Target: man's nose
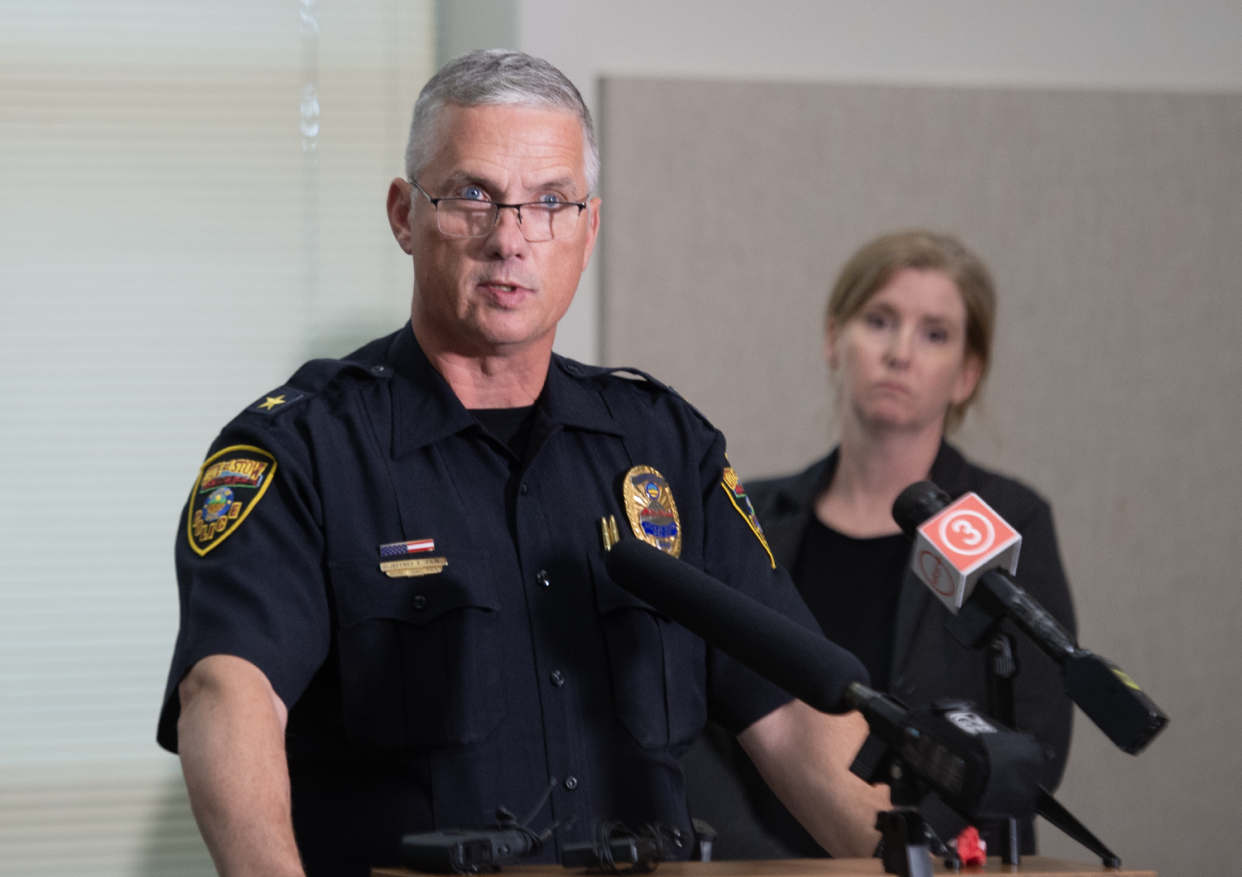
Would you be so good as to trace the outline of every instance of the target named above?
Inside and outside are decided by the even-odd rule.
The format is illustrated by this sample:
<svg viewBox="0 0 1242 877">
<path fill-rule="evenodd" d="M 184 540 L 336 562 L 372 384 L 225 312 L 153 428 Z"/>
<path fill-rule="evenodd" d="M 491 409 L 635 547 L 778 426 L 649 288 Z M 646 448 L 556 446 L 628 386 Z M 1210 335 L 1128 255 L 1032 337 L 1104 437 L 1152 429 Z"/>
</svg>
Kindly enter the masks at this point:
<svg viewBox="0 0 1242 877">
<path fill-rule="evenodd" d="M 524 251 L 529 246 L 523 235 L 520 219 L 520 207 L 499 207 L 499 212 L 491 233 L 488 238 L 488 244 L 495 252 L 503 257 L 512 256 Z"/>
</svg>

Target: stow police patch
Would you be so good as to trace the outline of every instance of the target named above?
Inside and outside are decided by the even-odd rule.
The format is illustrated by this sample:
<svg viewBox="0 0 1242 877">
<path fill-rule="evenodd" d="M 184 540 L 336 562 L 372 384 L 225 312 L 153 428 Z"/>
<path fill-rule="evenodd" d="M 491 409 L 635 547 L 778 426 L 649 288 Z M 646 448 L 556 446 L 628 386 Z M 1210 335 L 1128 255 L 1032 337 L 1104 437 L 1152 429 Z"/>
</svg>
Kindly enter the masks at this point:
<svg viewBox="0 0 1242 877">
<path fill-rule="evenodd" d="M 276 470 L 276 460 L 271 454 L 257 447 L 238 445 L 228 447 L 212 455 L 203 463 L 188 506 L 187 533 L 190 546 L 201 557 L 218 545 L 237 528 L 265 493 Z"/>
<path fill-rule="evenodd" d="M 656 470 L 647 466 L 635 466 L 625 474 L 622 485 L 623 501 L 632 530 L 638 538 L 675 557 L 680 557 L 681 537 L 679 514 L 670 488 L 665 478 Z"/>
<path fill-rule="evenodd" d="M 759 540 L 768 556 L 773 570 L 777 566 L 770 548 L 763 533 L 762 528 L 751 503 L 735 471 L 730 467 L 725 467 L 723 471 L 722 484 L 733 506 L 744 519 Z"/>
</svg>

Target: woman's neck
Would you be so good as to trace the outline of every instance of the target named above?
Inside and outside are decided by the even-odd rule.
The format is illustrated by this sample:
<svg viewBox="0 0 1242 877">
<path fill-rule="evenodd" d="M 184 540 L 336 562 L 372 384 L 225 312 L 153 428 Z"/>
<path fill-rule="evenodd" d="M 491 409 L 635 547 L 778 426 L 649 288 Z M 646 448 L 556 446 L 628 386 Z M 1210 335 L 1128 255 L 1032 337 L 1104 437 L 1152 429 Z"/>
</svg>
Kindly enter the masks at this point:
<svg viewBox="0 0 1242 877">
<path fill-rule="evenodd" d="M 938 451 L 942 435 L 940 423 L 915 432 L 872 430 L 848 419 L 843 426 L 838 462 L 832 481 L 825 492 L 816 499 L 815 514 L 821 522 L 846 535 L 865 538 L 896 533 L 899 529 L 891 514 L 892 504 L 903 489 L 912 483 L 927 478 Z"/>
</svg>

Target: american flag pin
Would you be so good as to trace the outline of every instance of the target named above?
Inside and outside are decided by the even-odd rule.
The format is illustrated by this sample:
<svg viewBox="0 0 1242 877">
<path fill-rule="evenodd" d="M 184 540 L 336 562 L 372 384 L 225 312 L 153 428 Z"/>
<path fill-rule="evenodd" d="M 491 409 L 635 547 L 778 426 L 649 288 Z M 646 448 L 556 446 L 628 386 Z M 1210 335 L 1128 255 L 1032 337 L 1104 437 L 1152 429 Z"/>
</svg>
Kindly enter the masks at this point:
<svg viewBox="0 0 1242 877">
<path fill-rule="evenodd" d="M 379 546 L 380 558 L 396 557 L 425 552 L 429 552 L 435 549 L 434 539 L 427 538 L 408 541 L 383 544 Z"/>
</svg>

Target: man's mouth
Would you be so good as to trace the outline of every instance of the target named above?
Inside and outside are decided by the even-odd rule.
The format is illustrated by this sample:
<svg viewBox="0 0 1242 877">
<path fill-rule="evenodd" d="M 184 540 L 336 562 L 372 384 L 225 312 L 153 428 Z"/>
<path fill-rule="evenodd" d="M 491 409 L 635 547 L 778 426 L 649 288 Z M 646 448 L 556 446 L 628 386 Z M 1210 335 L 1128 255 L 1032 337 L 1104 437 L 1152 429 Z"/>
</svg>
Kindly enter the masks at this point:
<svg viewBox="0 0 1242 877">
<path fill-rule="evenodd" d="M 503 300 L 517 298 L 534 291 L 520 284 L 491 281 L 483 281 L 479 283 L 479 288 Z"/>
</svg>

